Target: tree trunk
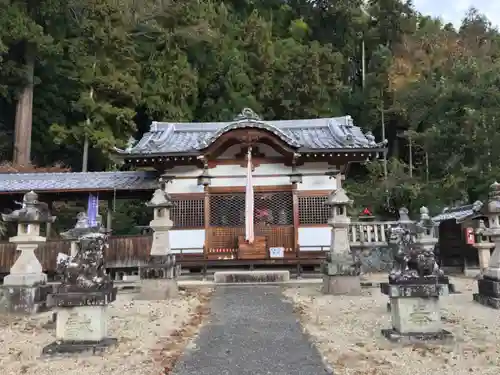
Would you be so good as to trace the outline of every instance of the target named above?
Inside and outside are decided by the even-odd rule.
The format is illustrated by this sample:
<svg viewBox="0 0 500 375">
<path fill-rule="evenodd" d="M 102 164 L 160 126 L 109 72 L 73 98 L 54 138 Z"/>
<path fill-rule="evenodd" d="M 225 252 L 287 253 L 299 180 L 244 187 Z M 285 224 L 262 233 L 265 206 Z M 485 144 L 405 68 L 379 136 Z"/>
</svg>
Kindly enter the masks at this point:
<svg viewBox="0 0 500 375">
<path fill-rule="evenodd" d="M 35 46 L 25 44 L 24 56 L 26 68 L 26 74 L 27 84 L 23 89 L 17 101 L 15 125 L 15 140 L 14 147 L 13 164 L 18 166 L 25 165 L 29 165 L 31 161 L 31 145 L 32 123 L 33 96 L 34 82 L 34 69 L 36 54 Z"/>
<path fill-rule="evenodd" d="M 408 138 L 409 142 L 409 177 L 412 178 L 413 176 L 413 149 L 412 138 L 410 137 Z"/>
<path fill-rule="evenodd" d="M 83 150 L 82 159 L 82 172 L 87 172 L 88 170 L 88 158 L 89 144 L 89 140 L 87 135 L 85 133 L 84 140 Z"/>
</svg>

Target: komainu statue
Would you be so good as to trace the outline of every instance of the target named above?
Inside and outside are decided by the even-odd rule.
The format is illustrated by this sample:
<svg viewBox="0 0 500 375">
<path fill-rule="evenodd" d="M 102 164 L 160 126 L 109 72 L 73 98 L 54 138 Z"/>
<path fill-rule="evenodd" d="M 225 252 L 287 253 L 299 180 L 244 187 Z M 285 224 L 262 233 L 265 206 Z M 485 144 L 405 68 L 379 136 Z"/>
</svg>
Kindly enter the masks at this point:
<svg viewBox="0 0 500 375">
<path fill-rule="evenodd" d="M 76 255 L 72 257 L 65 254 L 59 253 L 57 259 L 57 271 L 62 277 L 61 287 L 67 291 L 97 291 L 109 287 L 110 279 L 106 272 L 104 265 L 104 250 L 107 246 L 107 234 L 98 232 L 96 233 L 88 233 L 80 237 L 77 242 L 77 251 Z"/>
<path fill-rule="evenodd" d="M 443 276 L 443 272 L 439 267 L 436 261 L 435 246 L 430 250 L 420 244 L 418 240 L 421 236 L 425 236 L 427 232 L 427 228 L 422 221 L 415 223 L 407 221 L 403 224 L 400 222 L 397 226 L 386 229 L 386 237 L 389 244 L 393 249 L 394 259 L 393 266 L 389 276 L 390 281 L 394 282 L 414 279 L 438 277 Z"/>
</svg>

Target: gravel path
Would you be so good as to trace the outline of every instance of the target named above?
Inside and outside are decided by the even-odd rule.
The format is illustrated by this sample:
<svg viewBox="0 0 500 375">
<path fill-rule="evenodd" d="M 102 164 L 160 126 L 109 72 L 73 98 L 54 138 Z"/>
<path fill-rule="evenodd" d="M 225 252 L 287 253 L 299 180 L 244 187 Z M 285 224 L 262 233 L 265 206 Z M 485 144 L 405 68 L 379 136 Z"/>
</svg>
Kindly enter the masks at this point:
<svg viewBox="0 0 500 375">
<path fill-rule="evenodd" d="M 480 305 L 472 301 L 472 294 L 477 289 L 475 280 L 454 277 L 453 282 L 461 293 L 443 297 L 441 303 L 443 318 L 443 327 L 454 334 L 455 338 L 453 343 L 446 345 L 438 345 L 427 343 L 407 346 L 391 343 L 381 335 L 380 329 L 391 327 L 390 316 L 386 309 L 388 297 L 383 295 L 376 289 L 365 289 L 362 296 L 353 297 L 341 296 L 324 296 L 316 287 L 291 288 L 286 290 L 284 294 L 293 299 L 302 314 L 303 325 L 316 342 L 319 350 L 332 367 L 336 375 L 466 375 L 497 375 L 500 371 L 500 312 Z"/>
<path fill-rule="evenodd" d="M 279 287 L 265 286 L 217 287 L 211 302 L 211 314 L 209 323 L 202 328 L 198 337 L 174 368 L 173 375 L 316 375 L 329 374 L 323 364 L 320 356 L 303 332 L 292 305 L 285 300 Z"/>
<path fill-rule="evenodd" d="M 96 375 L 159 375 L 163 370 L 164 364 L 155 359 L 160 356 L 162 362 L 173 350 L 164 350 L 168 346 L 172 347 L 172 335 L 176 335 L 184 324 L 196 313 L 200 306 L 200 298 L 197 294 L 181 292 L 180 298 L 167 301 L 132 301 L 133 294 L 118 294 L 118 299 L 109 306 L 109 335 L 118 339 L 118 344 L 109 348 L 104 354 L 95 356 L 82 354 L 72 356 L 47 358 L 41 356 L 42 348 L 55 340 L 55 328 L 48 329 L 44 327 L 52 313 L 45 313 L 23 318 L 5 315 L 0 315 L 0 374 L 5 375 L 79 375 L 83 374 Z M 160 351 L 160 355 L 155 354 Z"/>
</svg>

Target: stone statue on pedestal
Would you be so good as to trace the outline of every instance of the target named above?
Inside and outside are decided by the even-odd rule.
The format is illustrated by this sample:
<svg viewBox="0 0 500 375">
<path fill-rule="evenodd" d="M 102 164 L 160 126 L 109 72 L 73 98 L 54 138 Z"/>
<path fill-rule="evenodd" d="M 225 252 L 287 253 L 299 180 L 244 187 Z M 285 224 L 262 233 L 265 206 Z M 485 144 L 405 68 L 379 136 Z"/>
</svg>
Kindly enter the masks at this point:
<svg viewBox="0 0 500 375">
<path fill-rule="evenodd" d="M 387 338 L 394 341 L 445 340 L 452 338 L 451 333 L 442 329 L 439 301 L 439 297 L 448 294 L 450 285 L 449 281 L 437 264 L 434 252 L 435 247 L 438 240 L 433 234 L 434 223 L 430 220 L 427 208 L 423 206 L 420 211 L 420 221 L 416 223 L 410 221 L 406 210 L 399 210 L 403 213 L 397 226 L 389 229 L 387 233 L 388 242 L 395 250 L 394 263 L 388 278 L 390 282 L 381 284 L 381 292 L 389 296 L 392 325 L 392 329 L 383 329 L 382 334 Z"/>
<path fill-rule="evenodd" d="M 62 275 L 62 281 L 52 296 L 53 302 L 57 309 L 56 330 L 56 341 L 43 348 L 43 354 L 71 353 L 75 352 L 88 351 L 96 352 L 117 341 L 107 337 L 107 305 L 116 299 L 117 290 L 106 271 L 104 261 L 104 250 L 107 246 L 107 233 L 98 232 L 92 232 L 88 230 L 76 240 L 76 253 L 73 257 L 60 253 L 57 259 L 57 271 Z"/>
</svg>

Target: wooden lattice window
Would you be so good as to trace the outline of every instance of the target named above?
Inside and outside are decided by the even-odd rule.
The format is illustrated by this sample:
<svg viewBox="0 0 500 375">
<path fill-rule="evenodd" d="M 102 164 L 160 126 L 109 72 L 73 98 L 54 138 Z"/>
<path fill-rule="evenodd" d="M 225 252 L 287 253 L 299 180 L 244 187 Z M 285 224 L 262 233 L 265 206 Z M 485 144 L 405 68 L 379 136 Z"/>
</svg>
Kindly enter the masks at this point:
<svg viewBox="0 0 500 375">
<path fill-rule="evenodd" d="M 244 194 L 236 193 L 226 193 L 222 194 L 211 194 L 209 198 L 210 200 L 210 226 L 221 227 L 244 227 L 245 223 L 244 222 L 245 198 Z"/>
<path fill-rule="evenodd" d="M 204 218 L 205 214 L 204 199 L 203 197 L 190 198 L 176 197 L 172 197 L 174 204 L 171 211 L 171 218 L 173 222 L 173 227 L 179 229 L 186 228 L 204 228 Z"/>
<path fill-rule="evenodd" d="M 328 206 L 325 205 L 327 198 L 326 196 L 299 196 L 299 221 L 300 225 L 310 225 L 327 224 L 328 220 L 329 214 Z"/>
<path fill-rule="evenodd" d="M 293 225 L 293 200 L 291 192 L 272 192 L 268 193 L 262 192 L 257 192 L 254 196 L 254 223 L 258 225 Z M 214 227 L 245 227 L 245 193 L 225 193 L 223 194 L 210 194 L 210 225 Z"/>
<path fill-rule="evenodd" d="M 255 224 L 260 224 L 276 226 L 277 225 L 293 225 L 293 196 L 291 192 L 276 192 L 268 193 L 260 192 L 255 194 L 255 205 L 254 217 Z"/>
</svg>

